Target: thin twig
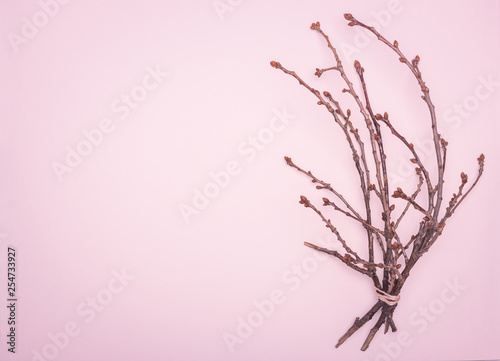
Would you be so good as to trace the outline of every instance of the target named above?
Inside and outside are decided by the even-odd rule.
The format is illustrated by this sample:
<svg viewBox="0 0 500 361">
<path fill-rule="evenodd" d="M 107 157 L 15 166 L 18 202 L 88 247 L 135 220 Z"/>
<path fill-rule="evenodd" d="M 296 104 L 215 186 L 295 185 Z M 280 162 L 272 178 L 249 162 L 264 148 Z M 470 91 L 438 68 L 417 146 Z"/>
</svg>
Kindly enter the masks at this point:
<svg viewBox="0 0 500 361">
<path fill-rule="evenodd" d="M 374 28 L 359 21 L 350 14 L 344 14 L 350 26 L 360 26 L 372 32 L 377 38 L 397 54 L 400 62 L 406 64 L 415 77 L 423 94 L 422 98 L 429 109 L 430 122 L 436 156 L 437 179 L 433 181 L 427 167 L 423 162 L 412 143 L 398 131 L 386 112 L 382 115 L 373 111 L 366 82 L 364 76 L 364 69 L 357 60 L 353 65 L 360 80 L 364 99 L 364 104 L 346 73 L 336 50 L 318 22 L 312 24 L 310 28 L 321 34 L 333 54 L 335 61 L 335 66 L 322 69 L 316 68 L 316 74 L 319 78 L 326 71 L 337 71 L 347 86 L 343 91 L 351 95 L 360 111 L 368 136 L 368 142 L 373 159 L 369 166 L 362 137 L 351 119 L 351 109 L 344 111 L 338 101 L 327 91 L 320 92 L 310 86 L 292 70 L 288 70 L 278 62 L 272 60 L 271 65 L 296 79 L 304 87 L 317 98 L 317 104 L 324 106 L 341 129 L 351 150 L 353 161 L 359 176 L 366 214 L 362 216 L 343 195 L 326 182 L 298 166 L 288 157 L 284 157 L 288 165 L 309 177 L 319 190 L 325 189 L 334 194 L 344 205 L 340 207 L 336 202 L 323 197 L 323 206 L 332 206 L 335 211 L 355 220 L 367 230 L 368 260 L 363 259 L 357 252 L 353 250 L 328 218 L 304 196 L 300 196 L 300 203 L 314 211 L 330 231 L 335 234 L 346 253 L 344 254 L 306 242 L 305 245 L 318 251 L 332 255 L 354 270 L 370 277 L 380 298 L 364 316 L 355 320 L 353 324 L 339 340 L 336 347 L 340 346 L 353 334 L 362 327 L 380 311 L 379 317 L 366 338 L 361 349 L 366 350 L 381 327 L 385 325 L 384 332 L 397 330 L 393 317 L 400 293 L 409 276 L 411 270 L 424 253 L 428 251 L 442 233 L 447 221 L 477 184 L 484 171 L 484 154 L 478 158 L 479 168 L 478 175 L 472 184 L 467 189 L 468 177 L 465 173 L 461 174 L 461 182 L 456 193 L 453 194 L 443 215 L 439 218 L 443 195 L 444 173 L 446 167 L 447 143 L 438 132 L 435 109 L 419 68 L 420 59 L 418 55 L 411 61 L 401 52 L 397 41 L 391 43 Z M 379 122 L 383 122 L 389 129 L 394 137 L 403 143 L 410 151 L 413 157 L 408 161 L 414 165 L 419 182 L 410 197 L 399 187 L 394 190 L 393 198 L 402 199 L 405 203 L 403 210 L 395 222 L 392 220 L 395 204 L 390 204 L 387 156 Z M 398 228 L 409 211 L 411 206 L 424 217 L 415 225 L 418 229 L 408 237 L 404 237 Z M 382 207 L 383 230 L 375 224 L 372 216 L 371 191 L 375 194 Z M 374 242 L 375 238 L 380 248 L 383 262 L 375 262 Z M 421 189 L 425 182 L 427 189 L 428 207 L 422 206 L 419 197 L 425 197 Z M 375 171 L 375 180 L 373 184 L 370 179 L 370 165 Z M 404 267 L 398 263 L 399 257 L 404 257 Z M 382 271 L 383 275 L 381 280 L 377 277 L 377 270 Z"/>
</svg>

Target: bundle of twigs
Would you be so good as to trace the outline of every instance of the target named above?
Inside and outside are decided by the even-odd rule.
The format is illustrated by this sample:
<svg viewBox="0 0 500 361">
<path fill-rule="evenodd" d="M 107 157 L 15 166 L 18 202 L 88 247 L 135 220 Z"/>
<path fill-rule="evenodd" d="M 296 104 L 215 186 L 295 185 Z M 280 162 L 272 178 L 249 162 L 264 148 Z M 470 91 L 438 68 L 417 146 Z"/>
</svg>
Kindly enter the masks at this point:
<svg viewBox="0 0 500 361">
<path fill-rule="evenodd" d="M 358 222 L 366 230 L 368 257 L 363 258 L 349 246 L 348 242 L 326 216 L 304 196 L 300 196 L 300 203 L 314 211 L 337 238 L 345 252 L 331 250 L 306 242 L 305 245 L 319 251 L 327 253 L 337 258 L 352 269 L 372 279 L 378 301 L 361 317 L 356 318 L 353 324 L 337 343 L 337 348 L 379 312 L 379 317 L 360 349 L 365 351 L 381 326 L 385 324 L 385 333 L 390 328 L 394 333 L 397 329 L 392 316 L 398 303 L 401 290 L 415 264 L 430 248 L 442 233 L 447 221 L 476 185 L 483 172 L 485 156 L 481 154 L 478 159 L 479 171 L 474 181 L 467 188 L 468 176 L 461 172 L 461 183 L 443 211 L 442 207 L 444 178 L 446 163 L 447 142 L 439 135 L 435 110 L 419 67 L 419 55 L 410 61 L 401 51 L 397 41 L 390 42 L 374 28 L 359 21 L 350 14 L 344 14 L 349 26 L 360 26 L 374 34 L 378 40 L 395 52 L 400 60 L 414 74 L 422 93 L 422 98 L 428 107 L 436 162 L 429 170 L 423 163 L 414 145 L 398 131 L 386 112 L 382 115 L 373 111 L 364 77 L 364 69 L 357 59 L 353 64 L 361 86 L 360 96 L 345 71 L 336 49 L 322 30 L 318 21 L 312 24 L 311 29 L 317 31 L 325 40 L 335 59 L 335 65 L 329 68 L 317 69 L 315 74 L 319 77 L 326 71 L 337 71 L 346 86 L 342 91 L 351 95 L 360 112 L 367 136 L 363 138 L 351 119 L 352 113 L 350 109 L 343 109 L 337 100 L 327 91 L 322 92 L 311 87 L 294 72 L 285 68 L 278 62 L 272 61 L 271 66 L 293 77 L 316 97 L 318 104 L 325 107 L 343 132 L 351 150 L 354 164 L 357 172 L 364 201 L 364 212 L 357 211 L 346 198 L 333 187 L 295 164 L 290 157 L 285 157 L 287 164 L 308 176 L 318 189 L 326 190 L 332 193 L 334 200 L 323 198 L 323 206 L 329 207 Z M 409 160 L 414 166 L 418 180 L 416 188 L 409 192 L 400 188 L 392 189 L 389 183 L 387 160 L 381 128 L 385 126 L 412 154 Z M 411 208 L 420 213 L 421 218 L 416 226 L 414 234 L 404 239 L 398 232 L 398 226 Z M 382 210 L 382 226 L 378 226 L 372 213 L 374 207 L 372 202 L 378 202 Z M 397 198 L 403 201 L 403 211 L 396 212 L 391 198 Z M 382 255 L 382 262 L 376 262 L 376 247 L 378 255 Z"/>
</svg>

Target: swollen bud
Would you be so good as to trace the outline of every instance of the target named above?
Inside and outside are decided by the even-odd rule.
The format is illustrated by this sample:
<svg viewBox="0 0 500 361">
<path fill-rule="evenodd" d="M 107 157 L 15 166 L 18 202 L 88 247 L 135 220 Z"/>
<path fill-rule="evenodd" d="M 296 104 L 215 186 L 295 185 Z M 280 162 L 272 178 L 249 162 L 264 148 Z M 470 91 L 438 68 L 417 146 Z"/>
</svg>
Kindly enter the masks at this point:
<svg viewBox="0 0 500 361">
<path fill-rule="evenodd" d="M 304 196 L 302 195 L 301 194 L 299 203 L 304 205 L 305 207 L 309 207 L 310 203 L 308 199 Z"/>
<path fill-rule="evenodd" d="M 320 23 L 318 22 L 314 23 L 313 22 L 310 28 L 313 30 L 319 30 L 320 28 Z"/>
</svg>

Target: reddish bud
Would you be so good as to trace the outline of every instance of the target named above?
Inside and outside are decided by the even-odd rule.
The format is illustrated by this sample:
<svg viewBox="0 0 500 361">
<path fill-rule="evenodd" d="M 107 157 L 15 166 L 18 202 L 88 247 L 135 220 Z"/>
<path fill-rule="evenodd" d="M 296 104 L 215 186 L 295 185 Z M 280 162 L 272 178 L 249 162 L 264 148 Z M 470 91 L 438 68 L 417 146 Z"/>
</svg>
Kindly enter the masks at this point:
<svg viewBox="0 0 500 361">
<path fill-rule="evenodd" d="M 401 57 L 400 59 L 399 57 L 399 61 L 403 63 L 406 63 L 406 59 Z"/>
<path fill-rule="evenodd" d="M 401 198 L 406 199 L 406 196 L 400 187 L 398 187 L 397 190 L 395 190 L 392 196 L 392 197 L 397 198 Z"/>
<path fill-rule="evenodd" d="M 361 66 L 358 60 L 355 60 L 354 65 L 355 69 L 358 70 L 362 67 Z"/>
<path fill-rule="evenodd" d="M 418 161 L 414 158 L 412 158 L 410 159 L 411 163 L 416 164 L 417 162 Z"/>
<path fill-rule="evenodd" d="M 354 258 L 349 254 L 345 254 L 344 257 L 343 257 L 346 262 L 350 262 L 354 261 Z"/>
<path fill-rule="evenodd" d="M 393 205 L 395 204 L 391 205 L 389 209 L 391 210 L 389 211 L 393 211 L 395 209 L 395 205 Z"/>
<path fill-rule="evenodd" d="M 317 105 L 321 105 L 324 103 L 322 101 L 318 101 L 317 104 Z"/>
<path fill-rule="evenodd" d="M 318 22 L 314 23 L 313 22 L 310 28 L 313 30 L 319 30 L 320 28 L 320 23 Z"/>
<path fill-rule="evenodd" d="M 352 26 L 350 27 L 355 26 L 355 22 L 352 21 L 348 23 L 348 26 Z"/>
<path fill-rule="evenodd" d="M 277 68 L 279 63 L 275 61 L 271 61 L 270 64 L 273 68 Z"/>
<path fill-rule="evenodd" d="M 375 117 L 377 120 L 381 120 L 382 119 L 382 115 L 378 113 L 375 115 Z"/>
<path fill-rule="evenodd" d="M 303 206 L 308 207 L 310 206 L 310 202 L 309 201 L 305 196 L 301 195 L 300 198 L 300 199 L 299 203 L 305 205 Z"/>
<path fill-rule="evenodd" d="M 399 44 L 398 43 L 396 39 L 394 42 L 394 46 L 397 47 L 398 47 Z"/>
<path fill-rule="evenodd" d="M 352 14 L 348 13 L 345 13 L 344 16 L 345 19 L 348 20 L 352 20 L 353 18 Z"/>
<path fill-rule="evenodd" d="M 351 110 L 349 109 L 347 109 L 347 116 L 350 116 L 351 114 Z"/>
<path fill-rule="evenodd" d="M 403 266 L 401 264 L 397 264 L 396 267 L 398 269 L 399 269 Z"/>
<path fill-rule="evenodd" d="M 384 119 L 387 120 L 388 120 L 388 113 L 386 112 L 384 112 Z"/>
<path fill-rule="evenodd" d="M 323 94 L 325 97 L 331 97 L 331 95 L 328 91 L 324 91 Z"/>
</svg>

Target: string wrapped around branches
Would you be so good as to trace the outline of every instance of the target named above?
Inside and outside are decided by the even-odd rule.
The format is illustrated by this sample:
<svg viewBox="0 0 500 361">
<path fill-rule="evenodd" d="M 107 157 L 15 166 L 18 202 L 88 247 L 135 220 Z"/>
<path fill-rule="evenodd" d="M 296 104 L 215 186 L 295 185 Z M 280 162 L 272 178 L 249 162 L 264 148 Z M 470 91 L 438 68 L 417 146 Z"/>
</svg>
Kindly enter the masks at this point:
<svg viewBox="0 0 500 361">
<path fill-rule="evenodd" d="M 364 75 L 364 69 L 358 60 L 354 61 L 354 69 L 359 81 L 361 90 L 357 91 L 345 71 L 336 49 L 322 29 L 318 21 L 310 26 L 323 37 L 334 58 L 334 66 L 315 70 L 318 77 L 328 71 L 338 72 L 346 87 L 341 91 L 350 95 L 361 116 L 361 123 L 365 128 L 364 137 L 352 121 L 353 113 L 350 109 L 343 109 L 330 92 L 317 90 L 308 85 L 296 72 L 289 70 L 277 61 L 271 61 L 271 66 L 293 77 L 316 98 L 318 104 L 325 108 L 342 131 L 350 149 L 359 180 L 364 206 L 364 211 L 357 209 L 331 185 L 295 164 L 290 157 L 285 157 L 286 163 L 305 175 L 315 184 L 317 189 L 328 191 L 332 196 L 323 198 L 323 205 L 355 221 L 366 230 L 367 248 L 367 257 L 360 256 L 323 212 L 302 195 L 299 202 L 316 213 L 341 244 L 343 251 L 331 250 L 306 242 L 306 246 L 333 256 L 350 268 L 372 279 L 377 301 L 362 317 L 356 318 L 353 324 L 339 340 L 336 347 L 341 345 L 380 311 L 380 315 L 360 349 L 366 351 L 375 335 L 384 324 L 385 334 L 390 328 L 394 333 L 397 329 L 393 315 L 400 299 L 401 290 L 415 264 L 432 246 L 442 233 L 447 221 L 476 185 L 484 170 L 484 154 L 478 157 L 478 172 L 471 184 L 466 173 L 461 173 L 457 192 L 453 193 L 444 209 L 442 205 L 444 177 L 446 166 L 447 143 L 438 132 L 437 119 L 429 90 L 424 81 L 419 66 L 420 59 L 418 55 L 411 60 L 403 54 L 397 41 L 390 42 L 374 28 L 359 21 L 350 14 L 344 14 L 349 26 L 359 26 L 368 30 L 397 55 L 399 62 L 406 66 L 414 76 L 420 88 L 423 100 L 428 108 L 435 158 L 435 163 L 424 165 L 415 146 L 396 128 L 397 122 L 391 121 L 387 111 L 382 114 L 374 112 L 371 104 Z M 411 154 L 409 161 L 414 167 L 417 180 L 415 189 L 405 190 L 399 187 L 394 189 L 389 183 L 387 160 L 389 156 L 384 149 L 386 135 L 393 135 Z M 415 233 L 409 237 L 401 236 L 398 228 L 410 209 L 420 214 L 421 218 L 415 226 Z M 402 212 L 395 211 L 394 199 L 399 199 L 403 205 Z M 382 209 L 381 221 L 373 213 L 374 209 Z M 390 132 L 383 133 L 381 127 L 386 127 Z M 383 258 L 376 262 L 376 256 Z"/>
</svg>

